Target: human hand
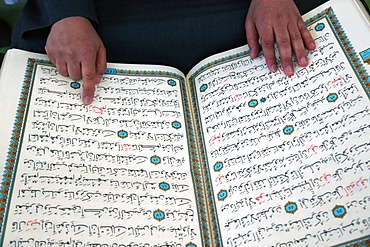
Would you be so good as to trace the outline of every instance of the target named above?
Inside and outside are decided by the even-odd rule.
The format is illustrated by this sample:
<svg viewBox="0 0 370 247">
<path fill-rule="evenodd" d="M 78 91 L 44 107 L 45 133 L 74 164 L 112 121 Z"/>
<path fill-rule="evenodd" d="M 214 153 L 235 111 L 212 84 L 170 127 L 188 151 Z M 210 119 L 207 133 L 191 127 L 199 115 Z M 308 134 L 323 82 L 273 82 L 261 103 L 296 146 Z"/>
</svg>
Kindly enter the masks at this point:
<svg viewBox="0 0 370 247">
<path fill-rule="evenodd" d="M 249 9 L 245 24 L 248 44 L 251 50 L 251 58 L 257 57 L 259 50 L 259 44 L 258 40 L 260 40 L 268 68 L 274 72 L 278 69 L 275 55 L 274 44 L 277 43 L 281 62 L 284 73 L 289 76 L 294 74 L 292 58 L 292 50 L 294 51 L 297 63 L 301 66 L 308 66 L 308 59 L 305 47 L 309 50 L 314 50 L 316 47 L 315 43 L 302 18 L 293 0 L 253 0 Z"/>
<path fill-rule="evenodd" d="M 83 80 L 83 92 L 82 97 L 83 103 L 87 105 L 91 103 L 94 97 L 95 85 L 100 82 L 101 76 L 105 71 L 106 67 L 106 50 L 101 40 L 89 20 L 83 17 L 76 17 L 69 17 L 56 22 L 52 27 L 48 37 L 45 49 L 50 60 L 57 68 L 60 74 L 64 76 L 68 76 L 74 80 Z"/>
</svg>

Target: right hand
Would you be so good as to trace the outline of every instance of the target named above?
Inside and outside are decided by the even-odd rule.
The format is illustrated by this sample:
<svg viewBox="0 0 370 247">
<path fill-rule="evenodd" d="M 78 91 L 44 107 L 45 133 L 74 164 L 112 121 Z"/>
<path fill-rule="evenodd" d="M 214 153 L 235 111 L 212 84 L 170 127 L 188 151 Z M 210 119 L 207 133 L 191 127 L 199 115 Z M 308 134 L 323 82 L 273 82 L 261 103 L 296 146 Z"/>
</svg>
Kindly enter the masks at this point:
<svg viewBox="0 0 370 247">
<path fill-rule="evenodd" d="M 89 20 L 83 17 L 73 16 L 75 17 L 68 17 L 53 24 L 46 43 L 45 49 L 50 60 L 57 68 L 60 74 L 64 76 L 68 76 L 75 81 L 83 79 L 83 92 L 82 97 L 83 103 L 87 105 L 91 103 L 94 97 L 95 85 L 101 81 L 101 75 L 106 71 L 106 51 L 102 41 L 90 22 Z"/>
<path fill-rule="evenodd" d="M 260 40 L 268 68 L 274 73 L 278 68 L 275 53 L 274 44 L 277 43 L 282 67 L 286 75 L 290 76 L 294 73 L 293 69 L 292 52 L 293 51 L 299 66 L 308 66 L 308 60 L 307 53 L 305 49 L 312 50 L 316 48 L 315 42 L 307 28 L 293 0 L 253 0 L 250 6 L 246 20 L 246 26 L 247 40 L 248 44 L 251 49 L 251 58 L 257 57 L 259 50 L 259 40 Z"/>
</svg>

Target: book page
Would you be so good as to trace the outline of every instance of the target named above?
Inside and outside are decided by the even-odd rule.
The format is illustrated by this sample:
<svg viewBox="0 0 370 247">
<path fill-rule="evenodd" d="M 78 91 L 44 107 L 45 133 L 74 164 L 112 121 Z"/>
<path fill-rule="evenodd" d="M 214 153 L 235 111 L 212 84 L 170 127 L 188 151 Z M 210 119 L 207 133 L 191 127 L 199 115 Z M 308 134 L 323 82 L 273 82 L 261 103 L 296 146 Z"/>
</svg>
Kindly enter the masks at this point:
<svg viewBox="0 0 370 247">
<path fill-rule="evenodd" d="M 2 143 L 9 151 L 1 156 L 5 166 L 2 195 L 2 213 L 1 246 L 192 246 L 202 246 L 201 226 L 195 193 L 196 176 L 190 164 L 191 154 L 188 144 L 187 129 L 192 130 L 185 117 L 187 105 L 184 77 L 179 71 L 168 67 L 109 64 L 106 72 L 97 86 L 94 100 L 91 105 L 83 105 L 81 98 L 83 84 L 60 75 L 44 56 L 13 50 L 8 53 L 6 71 L 2 71 L 1 92 L 3 116 L 7 116 L 6 132 L 2 132 Z M 9 110 L 5 106 L 16 105 Z M 13 89 L 6 90 L 10 84 Z"/>
<path fill-rule="evenodd" d="M 295 64 L 295 74 L 288 78 L 280 68 L 276 73 L 269 72 L 262 54 L 255 59 L 250 59 L 248 47 L 244 47 L 214 56 L 202 62 L 189 73 L 190 89 L 195 99 L 193 105 L 198 111 L 196 129 L 200 129 L 199 138 L 202 161 L 201 165 L 206 181 L 211 181 L 207 192 L 209 213 L 212 217 L 214 243 L 226 246 L 331 246 L 344 243 L 361 245 L 370 242 L 370 142 L 370 91 L 369 70 L 370 32 L 357 14 L 351 1 L 333 1 L 311 12 L 304 17 L 317 46 L 316 50 L 308 52 L 310 63 L 305 69 Z"/>
</svg>

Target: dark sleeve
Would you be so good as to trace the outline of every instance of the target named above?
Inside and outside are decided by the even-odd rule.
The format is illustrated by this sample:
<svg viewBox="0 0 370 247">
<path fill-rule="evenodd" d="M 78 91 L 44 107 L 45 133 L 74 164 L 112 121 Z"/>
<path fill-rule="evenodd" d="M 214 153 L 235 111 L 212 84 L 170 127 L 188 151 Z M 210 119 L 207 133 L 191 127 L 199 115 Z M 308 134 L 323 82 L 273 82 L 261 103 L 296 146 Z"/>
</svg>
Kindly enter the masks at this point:
<svg viewBox="0 0 370 247">
<path fill-rule="evenodd" d="M 22 11 L 20 16 L 14 26 L 12 36 L 12 47 L 38 52 L 45 52 L 44 49 L 47 37 L 50 31 L 50 27 L 56 22 L 64 18 L 74 16 L 80 16 L 88 18 L 95 26 L 98 25 L 98 19 L 95 10 L 94 0 L 28 0 Z"/>
</svg>

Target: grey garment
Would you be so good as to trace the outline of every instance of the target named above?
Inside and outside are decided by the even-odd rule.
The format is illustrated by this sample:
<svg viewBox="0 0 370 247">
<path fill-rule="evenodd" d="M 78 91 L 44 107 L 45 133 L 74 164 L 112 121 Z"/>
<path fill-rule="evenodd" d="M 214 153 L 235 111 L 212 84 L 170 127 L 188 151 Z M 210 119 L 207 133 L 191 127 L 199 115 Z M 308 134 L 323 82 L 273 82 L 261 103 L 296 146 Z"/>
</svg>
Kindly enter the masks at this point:
<svg viewBox="0 0 370 247">
<path fill-rule="evenodd" d="M 127 4 L 121 8 L 127 10 L 123 13 L 113 12 L 109 15 L 100 15 L 109 11 L 109 7 L 101 2 L 96 2 L 96 7 L 100 10 L 97 14 L 100 24 L 97 28 L 107 49 L 107 55 L 110 61 L 125 61 L 130 62 L 168 65 L 176 67 L 186 73 L 191 67 L 204 58 L 210 55 L 246 44 L 246 40 L 244 24 L 248 8 L 248 1 L 242 0 L 234 0 L 230 1 L 220 0 L 186 1 L 166 1 L 161 5 L 155 4 L 156 1 L 149 1 L 144 7 L 133 1 L 125 1 Z M 114 25 L 114 21 L 122 19 L 121 25 Z M 112 35 L 116 36 L 113 40 Z"/>
<path fill-rule="evenodd" d="M 12 38 L 12 46 L 30 51 L 43 52 L 51 25 L 60 19 L 70 16 L 83 16 L 90 19 L 100 36 L 107 50 L 107 60 L 110 62 L 159 64 L 177 67 L 185 73 L 198 62 L 202 59 L 210 55 L 246 44 L 246 37 L 244 25 L 246 17 L 251 0 L 196 0 L 182 1 L 164 0 L 160 1 L 146 0 L 62 0 L 28 0 L 22 13 L 14 28 Z M 323 0 L 311 1 L 297 0 L 297 4 L 302 14 L 326 1 Z"/>
</svg>

